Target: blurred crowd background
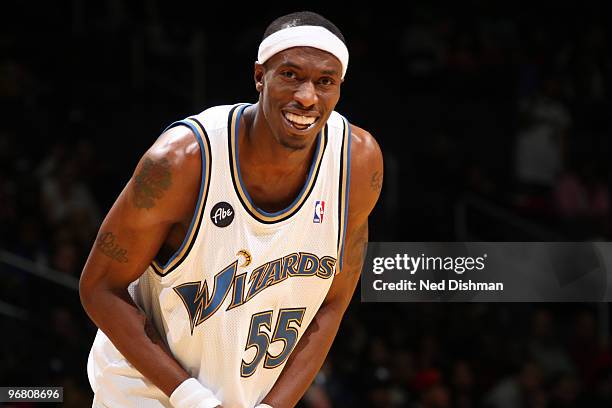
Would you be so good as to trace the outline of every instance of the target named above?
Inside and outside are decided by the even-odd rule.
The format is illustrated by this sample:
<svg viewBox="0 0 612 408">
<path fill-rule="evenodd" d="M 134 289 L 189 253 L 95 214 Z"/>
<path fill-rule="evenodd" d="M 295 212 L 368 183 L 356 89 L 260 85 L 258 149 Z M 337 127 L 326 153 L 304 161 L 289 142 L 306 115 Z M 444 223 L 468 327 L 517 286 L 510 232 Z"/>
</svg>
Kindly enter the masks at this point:
<svg viewBox="0 0 612 408">
<path fill-rule="evenodd" d="M 130 176 L 141 154 L 168 124 L 214 105 L 256 101 L 251 71 L 265 26 L 275 18 L 303 7 L 319 12 L 337 24 L 347 39 L 351 60 L 338 111 L 377 137 L 385 156 L 385 185 L 370 224 L 370 241 L 555 241 L 608 240 L 611 234 L 610 209 L 612 110 L 612 31 L 603 1 L 511 3 L 473 0 L 448 4 L 420 0 L 407 3 L 404 11 L 376 3 L 346 9 L 338 5 L 238 5 L 152 0 L 14 2 L 15 12 L 0 15 L 0 236 L 0 385 L 63 385 L 66 407 L 87 407 L 92 399 L 86 377 L 86 358 L 96 330 L 81 308 L 75 286 L 102 218 Z M 511 408 L 528 407 L 612 407 L 612 355 L 607 304 L 361 304 L 358 290 L 327 361 L 300 406 L 305 407 Z"/>
</svg>

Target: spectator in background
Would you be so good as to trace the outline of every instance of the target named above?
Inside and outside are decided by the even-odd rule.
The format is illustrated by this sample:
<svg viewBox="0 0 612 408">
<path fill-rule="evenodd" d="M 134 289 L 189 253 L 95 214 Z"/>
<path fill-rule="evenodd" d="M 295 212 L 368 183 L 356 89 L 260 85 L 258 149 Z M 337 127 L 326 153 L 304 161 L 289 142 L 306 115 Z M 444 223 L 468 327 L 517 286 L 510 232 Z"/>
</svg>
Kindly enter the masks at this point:
<svg viewBox="0 0 612 408">
<path fill-rule="evenodd" d="M 532 359 L 538 364 L 542 371 L 542 375 L 547 379 L 560 374 L 573 373 L 574 370 L 569 357 L 563 346 L 558 340 L 559 337 L 557 332 L 552 314 L 547 309 L 539 309 L 532 317 L 532 329 L 528 349 Z"/>
<path fill-rule="evenodd" d="M 548 408 L 579 408 L 587 406 L 580 398 L 581 384 L 575 376 L 570 374 L 564 374 L 559 376 L 552 381 L 552 386 L 550 392 L 550 399 Z"/>
<path fill-rule="evenodd" d="M 407 349 L 400 349 L 395 352 L 392 363 L 392 369 L 391 373 L 394 386 L 399 399 L 403 401 L 409 401 L 411 397 L 408 391 L 410 384 L 413 383 L 415 375 L 415 359 L 413 354 Z"/>
<path fill-rule="evenodd" d="M 393 403 L 393 396 L 387 382 L 386 381 L 380 382 L 375 380 L 370 386 L 368 390 L 367 397 L 367 401 L 366 406 L 374 408 L 396 408 L 399 406 Z"/>
<path fill-rule="evenodd" d="M 446 387 L 440 384 L 435 384 L 422 392 L 418 406 L 420 408 L 450 408 L 450 400 L 448 391 Z"/>
<path fill-rule="evenodd" d="M 546 207 L 541 209 L 548 209 L 548 203 L 538 203 L 538 199 L 548 201 L 555 182 L 562 170 L 564 151 L 566 135 L 572 122 L 569 111 L 558 98 L 559 83 L 553 79 L 548 79 L 544 84 L 542 93 L 536 95 L 522 104 L 521 110 L 525 120 L 525 124 L 519 132 L 515 147 L 515 173 L 520 192 L 527 201 L 518 203 L 522 206 L 533 206 Z"/>
<path fill-rule="evenodd" d="M 77 247 L 71 242 L 62 242 L 54 249 L 51 265 L 52 268 L 60 272 L 62 272 L 77 278 L 82 264 L 80 254 Z"/>
<path fill-rule="evenodd" d="M 571 164 L 566 172 L 559 177 L 556 183 L 555 190 L 555 204 L 557 212 L 564 218 L 579 217 L 592 217 L 601 219 L 606 217 L 609 213 L 610 209 L 610 198 L 608 189 L 605 183 L 600 176 L 602 172 L 598 170 L 599 164 L 594 157 L 583 158 L 575 159 L 575 164 Z"/>
<path fill-rule="evenodd" d="M 476 394 L 473 371 L 469 363 L 464 360 L 456 360 L 452 368 L 451 388 L 453 408 L 474 408 L 479 406 Z"/>
<path fill-rule="evenodd" d="M 450 396 L 447 388 L 442 382 L 442 376 L 438 369 L 430 368 L 417 373 L 414 378 L 412 383 L 412 387 L 419 396 L 418 402 L 414 406 L 414 408 L 450 408 Z"/>
<path fill-rule="evenodd" d="M 43 182 L 48 179 L 51 179 L 58 171 L 62 163 L 63 163 L 69 160 L 69 150 L 66 142 L 61 141 L 57 141 L 52 147 L 49 152 L 41 161 L 37 167 L 36 172 L 37 177 Z"/>
<path fill-rule="evenodd" d="M 303 400 L 308 408 L 332 408 L 333 406 L 331 401 L 324 388 L 320 385 L 315 382 L 309 388 L 303 398 Z"/>
<path fill-rule="evenodd" d="M 14 135 L 8 132 L 4 132 L 0 131 L 0 244 L 6 245 L 9 243 L 7 239 L 11 231 L 14 230 L 17 213 L 16 186 L 12 176 L 14 171 L 12 167 L 14 158 L 12 155 L 14 145 L 12 139 Z"/>
<path fill-rule="evenodd" d="M 568 343 L 568 351 L 577 370 L 578 377 L 584 380 L 586 386 L 590 387 L 594 385 L 598 375 L 608 365 L 612 366 L 612 356 L 609 351 L 609 345 L 605 337 L 600 337 L 597 332 L 597 323 L 592 312 L 585 310 L 576 314 L 573 320 L 572 329 L 572 333 Z"/>
<path fill-rule="evenodd" d="M 488 408 L 544 408 L 546 405 L 546 400 L 544 392 L 542 388 L 542 375 L 539 367 L 535 362 L 529 361 L 524 363 L 519 372 L 509 378 L 503 379 L 485 396 L 484 402 L 484 406 Z"/>
<path fill-rule="evenodd" d="M 303 401 L 308 408 L 333 408 L 332 396 L 329 390 L 334 387 L 333 380 L 334 382 L 334 377 L 331 362 L 327 359 L 316 376 L 313 382 L 303 397 Z"/>
<path fill-rule="evenodd" d="M 17 254 L 39 263 L 46 264 L 48 260 L 49 253 L 48 242 L 43 238 L 42 227 L 39 220 L 32 216 L 24 216 L 19 224 L 18 239 L 13 244 L 11 248 Z"/>
<path fill-rule="evenodd" d="M 56 225 L 68 219 L 73 214 L 81 211 L 85 213 L 90 225 L 99 225 L 100 221 L 100 214 L 89 188 L 78 179 L 79 171 L 75 161 L 69 160 L 59 164 L 57 171 L 54 175 L 46 177 L 43 181 L 42 186 L 43 211 L 45 211 L 47 219 L 50 225 Z"/>
<path fill-rule="evenodd" d="M 431 23 L 424 22 L 415 22 L 405 26 L 399 46 L 403 58 L 404 66 L 403 72 L 414 77 L 427 77 L 432 75 L 435 71 L 439 70 L 442 64 L 445 50 L 445 45 Z"/>
</svg>

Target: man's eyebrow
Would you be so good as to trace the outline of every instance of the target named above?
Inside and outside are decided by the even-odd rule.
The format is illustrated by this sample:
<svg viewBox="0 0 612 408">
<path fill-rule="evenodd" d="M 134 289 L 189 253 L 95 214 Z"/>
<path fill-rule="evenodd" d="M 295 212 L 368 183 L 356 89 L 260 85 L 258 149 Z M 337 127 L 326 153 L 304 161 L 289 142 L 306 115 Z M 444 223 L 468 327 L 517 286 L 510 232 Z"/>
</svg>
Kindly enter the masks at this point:
<svg viewBox="0 0 612 408">
<path fill-rule="evenodd" d="M 320 72 L 324 75 L 327 75 L 332 76 L 339 75 L 337 70 L 324 70 Z"/>
<path fill-rule="evenodd" d="M 300 69 L 301 71 L 302 67 L 301 66 L 296 64 L 292 62 L 286 61 L 288 62 L 284 62 L 279 66 L 283 67 L 287 67 L 291 68 Z"/>
<path fill-rule="evenodd" d="M 287 68 L 293 68 L 298 70 L 302 70 L 304 68 L 303 67 L 295 63 L 290 61 L 286 61 L 281 64 L 280 67 Z M 322 70 L 320 74 L 325 75 L 332 76 L 339 75 L 338 71 L 333 69 L 329 69 L 327 70 Z"/>
</svg>

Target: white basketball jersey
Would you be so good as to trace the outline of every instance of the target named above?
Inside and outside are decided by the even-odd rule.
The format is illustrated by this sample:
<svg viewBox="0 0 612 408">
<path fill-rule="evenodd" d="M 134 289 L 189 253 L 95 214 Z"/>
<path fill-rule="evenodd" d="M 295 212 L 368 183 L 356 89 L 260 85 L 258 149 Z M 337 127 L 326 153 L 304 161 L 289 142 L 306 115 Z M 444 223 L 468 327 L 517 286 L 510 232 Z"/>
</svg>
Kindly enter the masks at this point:
<svg viewBox="0 0 612 408">
<path fill-rule="evenodd" d="M 224 408 L 251 408 L 261 402 L 277 380 L 289 356 L 326 297 L 334 276 L 339 269 L 346 225 L 350 155 L 350 129 L 347 121 L 334 111 L 317 138 L 315 151 L 307 180 L 295 201 L 284 210 L 270 214 L 256 207 L 242 183 L 239 164 L 238 129 L 241 114 L 248 105 L 214 107 L 174 125 L 188 125 L 196 135 L 202 155 L 202 180 L 195 213 L 183 244 L 164 266 L 154 262 L 130 288 L 134 300 L 154 323 L 179 363 L 222 401 Z M 94 406 L 115 407 L 170 407 L 169 399 L 137 371 L 118 351 L 102 332 L 98 331 L 88 362 L 88 375 L 95 394 Z"/>
</svg>

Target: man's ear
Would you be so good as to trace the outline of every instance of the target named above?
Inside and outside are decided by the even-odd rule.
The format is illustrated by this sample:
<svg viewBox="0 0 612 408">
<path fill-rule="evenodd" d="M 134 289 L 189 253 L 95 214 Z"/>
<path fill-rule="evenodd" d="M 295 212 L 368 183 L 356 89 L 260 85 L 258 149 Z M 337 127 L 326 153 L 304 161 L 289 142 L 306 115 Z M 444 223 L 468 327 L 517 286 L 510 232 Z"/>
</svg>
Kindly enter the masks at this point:
<svg viewBox="0 0 612 408">
<path fill-rule="evenodd" d="M 263 91 L 263 87 L 264 69 L 263 65 L 257 62 L 255 62 L 254 71 L 254 77 L 256 90 L 260 93 Z"/>
</svg>

